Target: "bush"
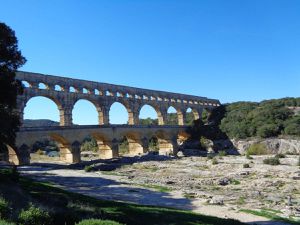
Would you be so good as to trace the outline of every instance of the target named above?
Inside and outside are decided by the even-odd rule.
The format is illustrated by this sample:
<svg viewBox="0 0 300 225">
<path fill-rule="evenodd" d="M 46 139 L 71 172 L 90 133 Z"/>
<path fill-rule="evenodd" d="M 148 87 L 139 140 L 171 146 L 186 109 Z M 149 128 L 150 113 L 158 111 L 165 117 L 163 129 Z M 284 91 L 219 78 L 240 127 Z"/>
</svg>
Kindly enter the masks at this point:
<svg viewBox="0 0 300 225">
<path fill-rule="evenodd" d="M 285 158 L 285 154 L 279 153 L 280 154 L 276 154 L 275 157 L 278 158 Z"/>
<path fill-rule="evenodd" d="M 218 162 L 216 158 L 213 158 L 212 161 L 212 165 L 214 165 L 218 164 Z"/>
<path fill-rule="evenodd" d="M 75 225 L 122 225 L 119 223 L 114 221 L 108 220 L 102 220 L 94 219 L 90 219 L 88 220 L 84 220 L 80 222 L 77 224 Z"/>
<path fill-rule="evenodd" d="M 44 151 L 43 151 L 40 149 L 38 149 L 36 153 L 39 155 L 44 155 Z"/>
<path fill-rule="evenodd" d="M 91 172 L 95 170 L 95 169 L 94 165 L 88 165 L 84 167 L 85 172 Z"/>
<path fill-rule="evenodd" d="M 250 165 L 246 163 L 247 164 L 243 164 L 243 168 L 250 168 Z"/>
<path fill-rule="evenodd" d="M 264 155 L 269 153 L 265 145 L 261 143 L 254 143 L 256 144 L 252 144 L 247 150 L 247 154 L 252 155 Z"/>
<path fill-rule="evenodd" d="M 4 198 L 0 197 L 0 219 L 8 219 L 10 215 L 11 210 L 8 203 Z"/>
<path fill-rule="evenodd" d="M 260 137 L 265 138 L 277 136 L 279 133 L 279 129 L 278 125 L 274 124 L 266 124 L 264 125 L 263 125 L 257 129 L 257 135 Z"/>
<path fill-rule="evenodd" d="M 214 157 L 214 155 L 212 154 L 207 154 L 207 159 L 213 159 Z"/>
<path fill-rule="evenodd" d="M 271 157 L 273 158 L 268 158 L 263 160 L 264 165 L 265 164 L 272 165 L 280 165 L 280 161 L 279 158 L 275 157 Z"/>
<path fill-rule="evenodd" d="M 218 156 L 223 157 L 227 155 L 227 152 L 223 150 L 224 151 L 220 151 L 218 152 Z"/>
<path fill-rule="evenodd" d="M 7 222 L 8 221 L 0 220 L 0 225 L 15 225 L 15 224 Z"/>
<path fill-rule="evenodd" d="M 51 219 L 48 213 L 48 212 L 42 210 L 42 209 L 33 206 L 33 205 L 29 205 L 31 206 L 26 210 L 22 210 L 18 218 L 19 223 L 17 224 L 24 225 L 50 225 L 51 223 Z"/>
</svg>

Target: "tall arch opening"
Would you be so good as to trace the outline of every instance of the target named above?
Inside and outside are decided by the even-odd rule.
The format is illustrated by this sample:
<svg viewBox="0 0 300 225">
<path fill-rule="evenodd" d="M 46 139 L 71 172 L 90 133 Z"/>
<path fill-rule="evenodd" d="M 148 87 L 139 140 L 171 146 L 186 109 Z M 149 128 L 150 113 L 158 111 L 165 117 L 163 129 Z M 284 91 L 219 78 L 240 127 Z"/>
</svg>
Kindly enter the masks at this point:
<svg viewBox="0 0 300 225">
<path fill-rule="evenodd" d="M 128 111 L 124 105 L 118 102 L 116 102 L 111 105 L 109 113 L 109 123 L 112 124 L 128 124 L 129 116 Z"/>
<path fill-rule="evenodd" d="M 53 126 L 59 126 L 61 106 L 56 103 L 51 99 L 50 98 L 44 97 L 38 96 L 40 97 L 34 97 L 29 100 L 26 104 L 25 108 L 24 109 L 24 117 L 23 126 L 26 127 L 32 127 Z"/>
<path fill-rule="evenodd" d="M 172 106 L 170 106 L 167 111 L 167 119 L 166 124 L 169 125 L 177 125 L 179 124 L 177 110 Z"/>
<path fill-rule="evenodd" d="M 95 125 L 99 124 L 100 115 L 99 115 L 101 111 L 99 107 L 98 108 L 91 102 L 87 100 L 81 99 L 75 103 L 72 113 L 73 123 L 75 125 Z"/>
<path fill-rule="evenodd" d="M 141 109 L 139 113 L 139 124 L 142 125 L 158 125 L 158 116 L 156 111 L 152 106 L 148 105 L 144 105 Z"/>
<path fill-rule="evenodd" d="M 200 118 L 199 113 L 195 110 L 191 109 L 193 108 L 188 108 L 186 112 L 185 120 L 185 124 L 188 125 L 192 125 L 195 119 L 196 120 Z"/>
</svg>

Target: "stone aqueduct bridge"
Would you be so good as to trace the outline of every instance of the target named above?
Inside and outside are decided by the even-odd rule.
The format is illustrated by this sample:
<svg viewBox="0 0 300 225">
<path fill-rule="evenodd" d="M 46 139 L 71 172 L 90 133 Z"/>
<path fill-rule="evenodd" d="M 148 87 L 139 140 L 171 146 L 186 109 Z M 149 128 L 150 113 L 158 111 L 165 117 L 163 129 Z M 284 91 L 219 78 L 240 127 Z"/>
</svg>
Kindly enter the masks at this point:
<svg viewBox="0 0 300 225">
<path fill-rule="evenodd" d="M 20 115 L 22 121 L 26 104 L 31 98 L 39 96 L 47 97 L 57 104 L 60 115 L 60 127 L 22 128 L 17 135 L 16 145 L 17 149 L 9 148 L 10 161 L 16 164 L 24 164 L 29 163 L 30 159 L 28 150 L 34 142 L 43 138 L 49 138 L 55 140 L 59 145 L 62 159 L 70 163 L 76 162 L 80 161 L 80 144 L 85 137 L 89 135 L 93 136 L 97 141 L 99 150 L 100 158 L 110 158 L 118 156 L 118 143 L 125 136 L 128 141 L 131 154 L 140 154 L 147 150 L 149 139 L 154 136 L 158 139 L 160 151 L 163 154 L 174 151 L 178 148 L 178 141 L 185 136 L 184 131 L 186 127 L 184 123 L 186 115 L 187 109 L 191 109 L 195 119 L 200 118 L 204 109 L 210 111 L 214 108 L 220 105 L 220 101 L 202 97 L 152 90 L 88 81 L 56 76 L 44 75 L 35 73 L 23 72 L 17 72 L 16 78 L 21 81 L 25 87 L 23 95 L 18 96 L 17 102 Z M 98 125 L 94 126 L 74 126 L 72 122 L 72 114 L 73 108 L 76 102 L 82 99 L 87 100 L 92 103 L 96 107 L 98 114 Z M 114 102 L 118 102 L 124 105 L 128 113 L 128 125 L 118 125 L 120 126 L 109 125 L 109 114 L 110 108 Z M 158 119 L 158 125 L 152 126 L 143 126 L 139 125 L 139 115 L 141 108 L 145 105 L 150 105 L 155 109 Z M 167 118 L 167 112 L 170 106 L 176 108 L 178 119 L 178 126 L 165 125 Z"/>
</svg>

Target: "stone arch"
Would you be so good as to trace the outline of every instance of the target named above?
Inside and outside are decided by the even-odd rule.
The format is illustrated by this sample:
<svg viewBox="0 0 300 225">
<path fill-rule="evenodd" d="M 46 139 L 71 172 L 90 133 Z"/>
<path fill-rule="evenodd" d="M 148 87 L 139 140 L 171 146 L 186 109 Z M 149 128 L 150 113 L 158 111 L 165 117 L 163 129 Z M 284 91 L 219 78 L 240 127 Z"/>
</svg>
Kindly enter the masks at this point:
<svg viewBox="0 0 300 225">
<path fill-rule="evenodd" d="M 5 146 L 7 147 L 8 161 L 9 163 L 15 165 L 20 165 L 20 157 L 15 149 L 8 145 Z"/>
<path fill-rule="evenodd" d="M 127 138 L 129 150 L 129 155 L 133 156 L 140 155 L 146 152 L 147 150 L 143 144 L 143 141 L 139 133 L 135 132 L 128 132 L 123 135 L 123 136 Z"/>
<path fill-rule="evenodd" d="M 185 114 L 185 119 L 184 123 L 188 125 L 191 125 L 194 120 L 198 120 L 200 117 L 199 113 L 195 108 L 191 107 L 190 107 L 186 109 L 185 112 L 186 116 Z"/>
<path fill-rule="evenodd" d="M 137 110 L 138 114 L 140 114 L 141 109 L 146 105 L 148 105 L 153 108 L 156 112 L 158 121 L 158 125 L 164 125 L 165 122 L 163 116 L 162 111 L 161 111 L 159 106 L 155 104 L 151 103 L 146 103 L 148 104 L 144 104 L 140 105 L 138 109 Z"/>
<path fill-rule="evenodd" d="M 158 131 L 154 134 L 157 139 L 158 139 L 158 143 L 159 153 L 161 155 L 167 155 L 174 154 L 174 144 L 172 138 L 167 133 L 162 130 Z"/>
<path fill-rule="evenodd" d="M 118 143 L 117 143 L 109 138 L 105 135 L 101 133 L 92 133 L 91 135 L 96 141 L 98 146 L 98 150 L 100 159 L 109 159 L 114 158 L 119 156 L 118 149 Z"/>
<path fill-rule="evenodd" d="M 136 121 L 135 122 L 135 117 L 134 117 L 132 108 L 131 108 L 129 103 L 127 101 L 123 101 L 125 100 L 119 98 L 118 100 L 111 102 L 111 103 L 108 108 L 109 110 L 109 121 L 111 125 L 111 117 L 113 113 L 112 108 L 114 105 L 120 108 L 120 110 L 125 109 L 127 113 L 127 119 L 128 117 L 126 124 L 133 125 L 134 125 Z"/>
<path fill-rule="evenodd" d="M 76 141 L 71 144 L 67 139 L 60 135 L 53 133 L 49 135 L 49 138 L 53 139 L 57 143 L 60 150 L 60 160 L 69 163 L 76 163 L 80 162 L 80 150 L 76 149 L 78 147 L 78 143 L 77 145 Z"/>
<path fill-rule="evenodd" d="M 158 114 L 156 109 L 152 106 L 148 104 L 144 104 L 139 110 L 138 112 L 138 116 L 139 124 L 144 125 L 158 125 Z M 155 117 L 153 117 L 153 114 L 155 114 Z M 141 115 L 144 114 L 143 116 Z"/>
<path fill-rule="evenodd" d="M 182 112 L 178 107 L 171 105 L 170 105 L 167 110 L 167 123 L 170 125 L 184 125 L 183 113 Z M 169 115 L 172 113 L 176 113 L 176 116 L 175 121 L 170 121 L 172 120 L 171 115 Z M 170 109 L 172 110 L 171 113 L 170 113 Z"/>
<path fill-rule="evenodd" d="M 74 122 L 74 110 L 76 110 L 76 104 L 81 101 L 87 102 L 91 104 L 90 105 L 94 106 L 95 110 L 97 114 L 97 116 L 98 124 L 100 125 L 104 124 L 104 118 L 103 111 L 99 104 L 95 101 L 88 98 L 80 98 L 76 99 L 72 105 L 72 119 Z M 94 123 L 93 125 L 95 125 Z"/>
<path fill-rule="evenodd" d="M 59 114 L 59 120 L 61 124 L 64 117 L 64 109 L 60 101 L 54 97 L 50 95 L 44 94 L 38 94 L 40 95 L 32 96 L 26 99 L 23 103 L 25 105 L 20 106 L 21 108 L 20 113 L 21 111 L 20 118 L 22 122 L 24 120 L 24 116 L 26 107 L 30 101 L 36 98 L 45 98 L 53 102 L 56 106 L 58 110 Z"/>
</svg>

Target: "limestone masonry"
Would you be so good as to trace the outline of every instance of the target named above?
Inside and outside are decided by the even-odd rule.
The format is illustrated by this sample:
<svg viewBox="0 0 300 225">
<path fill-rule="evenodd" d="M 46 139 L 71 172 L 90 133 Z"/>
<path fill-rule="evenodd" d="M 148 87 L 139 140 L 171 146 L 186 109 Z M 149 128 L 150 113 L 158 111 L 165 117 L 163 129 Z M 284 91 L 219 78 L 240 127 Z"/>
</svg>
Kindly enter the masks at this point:
<svg viewBox="0 0 300 225">
<path fill-rule="evenodd" d="M 30 163 L 30 149 L 34 142 L 44 139 L 50 139 L 56 141 L 60 148 L 60 155 L 61 159 L 69 163 L 80 162 L 80 143 L 89 135 L 96 139 L 98 145 L 100 158 L 112 158 L 118 156 L 118 146 L 125 135 L 129 143 L 130 154 L 135 155 L 145 153 L 148 149 L 149 140 L 155 136 L 158 140 L 159 150 L 160 154 L 175 154 L 182 140 L 187 138 L 185 131 L 186 127 L 184 123 L 187 110 L 191 109 L 195 119 L 201 118 L 202 113 L 205 108 L 208 112 L 221 104 L 218 100 L 189 95 L 123 86 L 75 79 L 20 71 L 15 77 L 22 82 L 24 86 L 24 94 L 19 96 L 17 100 L 17 108 L 22 122 L 25 108 L 27 103 L 31 98 L 39 96 L 47 97 L 56 103 L 60 114 L 60 127 L 22 128 L 17 134 L 16 147 L 8 146 L 8 159 L 11 163 L 18 164 L 26 164 Z M 74 126 L 72 120 L 72 114 L 73 108 L 77 101 L 82 99 L 87 100 L 94 104 L 98 113 L 98 125 L 94 126 Z M 128 125 L 110 125 L 109 120 L 109 113 L 111 105 L 117 101 L 126 107 L 128 114 Z M 145 105 L 149 105 L 153 107 L 157 114 L 159 125 L 153 126 L 143 126 L 139 125 L 139 115 L 141 108 Z M 167 111 L 170 106 L 176 108 L 178 119 L 178 126 L 165 125 L 167 118 Z"/>
</svg>

